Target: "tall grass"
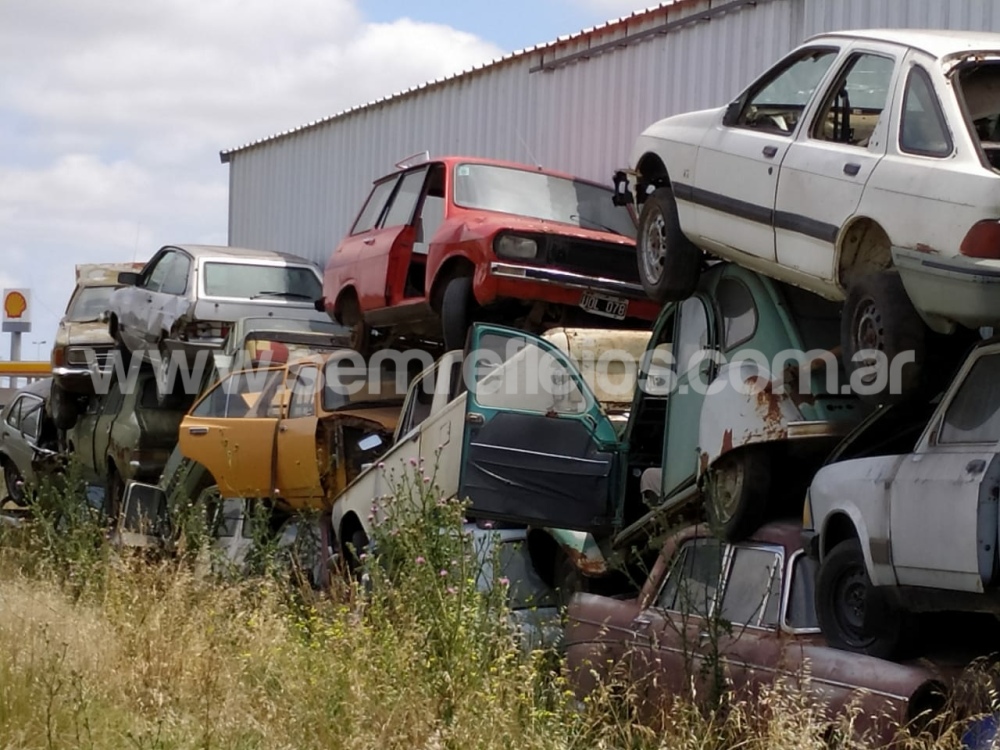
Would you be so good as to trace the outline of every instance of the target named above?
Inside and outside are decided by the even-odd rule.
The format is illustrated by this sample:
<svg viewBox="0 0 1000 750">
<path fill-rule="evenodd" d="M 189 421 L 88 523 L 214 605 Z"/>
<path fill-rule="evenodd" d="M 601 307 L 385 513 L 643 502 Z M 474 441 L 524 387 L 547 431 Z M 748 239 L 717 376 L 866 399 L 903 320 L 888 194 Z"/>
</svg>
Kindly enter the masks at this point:
<svg viewBox="0 0 1000 750">
<path fill-rule="evenodd" d="M 398 513 L 377 532 L 375 551 L 365 559 L 365 586 L 339 576 L 325 595 L 289 585 L 286 575 L 260 575 L 235 582 L 196 574 L 192 565 L 175 559 L 152 561 L 114 552 L 105 544 L 101 519 L 82 512 L 75 489 L 52 489 L 37 503 L 35 521 L 22 529 L 4 531 L 0 543 L 0 748 L 150 748 L 290 748 L 457 748 L 823 748 L 827 723 L 803 695 L 778 686 L 753 705 L 726 706 L 724 711 L 707 711 L 689 702 L 675 704 L 656 733 L 634 723 L 623 692 L 608 686 L 578 705 L 562 675 L 558 656 L 542 651 L 523 653 L 506 624 L 502 580 L 485 594 L 476 587 L 477 569 L 461 531 L 462 506 L 435 500 L 431 484 L 413 483 L 420 513 Z"/>
</svg>

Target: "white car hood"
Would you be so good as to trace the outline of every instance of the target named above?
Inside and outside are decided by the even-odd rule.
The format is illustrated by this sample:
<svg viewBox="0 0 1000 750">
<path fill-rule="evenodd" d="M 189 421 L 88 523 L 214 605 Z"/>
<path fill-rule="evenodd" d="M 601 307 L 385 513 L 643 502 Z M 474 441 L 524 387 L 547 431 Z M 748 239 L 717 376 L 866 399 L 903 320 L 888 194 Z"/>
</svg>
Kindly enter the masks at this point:
<svg viewBox="0 0 1000 750">
<path fill-rule="evenodd" d="M 721 107 L 684 113 L 662 119 L 647 127 L 638 138 L 629 162 L 633 167 L 646 152 L 658 150 L 657 141 L 669 141 L 697 147 L 710 128 L 720 123 L 727 107 Z"/>
</svg>

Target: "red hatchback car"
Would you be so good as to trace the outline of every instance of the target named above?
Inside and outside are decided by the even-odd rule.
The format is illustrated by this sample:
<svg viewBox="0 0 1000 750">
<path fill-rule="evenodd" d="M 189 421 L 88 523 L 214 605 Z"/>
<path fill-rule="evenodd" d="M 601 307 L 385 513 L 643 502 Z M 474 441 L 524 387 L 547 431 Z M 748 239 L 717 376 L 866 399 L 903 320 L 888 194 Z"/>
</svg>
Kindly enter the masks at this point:
<svg viewBox="0 0 1000 750">
<path fill-rule="evenodd" d="M 470 320 L 491 320 L 540 330 L 550 323 L 629 321 L 628 326 L 655 319 L 660 307 L 646 297 L 636 271 L 634 218 L 626 208 L 613 206 L 611 188 L 530 166 L 475 158 L 453 157 L 425 159 L 416 164 L 399 163 L 397 172 L 376 181 L 351 230 L 332 255 L 325 270 L 322 305 L 336 321 L 352 327 L 354 344 L 363 351 L 369 348 L 371 331 L 442 341 L 448 349 L 462 347 Z"/>
</svg>

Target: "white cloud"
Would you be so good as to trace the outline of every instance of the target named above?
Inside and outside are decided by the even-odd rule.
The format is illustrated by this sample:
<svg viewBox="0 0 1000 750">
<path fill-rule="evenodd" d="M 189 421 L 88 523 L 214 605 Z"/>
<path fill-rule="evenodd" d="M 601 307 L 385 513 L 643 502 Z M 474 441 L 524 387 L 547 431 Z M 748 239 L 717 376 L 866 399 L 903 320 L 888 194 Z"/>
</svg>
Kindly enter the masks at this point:
<svg viewBox="0 0 1000 750">
<path fill-rule="evenodd" d="M 91 0 L 4 0 L 0 5 L 0 188 L 0 281 L 34 288 L 35 338 L 50 336 L 72 288 L 75 263 L 145 259 L 165 242 L 225 242 L 228 174 L 217 151 L 310 121 L 498 56 L 502 51 L 474 36 L 448 27 L 405 19 L 379 24 L 365 22 L 357 0 Z"/>
</svg>

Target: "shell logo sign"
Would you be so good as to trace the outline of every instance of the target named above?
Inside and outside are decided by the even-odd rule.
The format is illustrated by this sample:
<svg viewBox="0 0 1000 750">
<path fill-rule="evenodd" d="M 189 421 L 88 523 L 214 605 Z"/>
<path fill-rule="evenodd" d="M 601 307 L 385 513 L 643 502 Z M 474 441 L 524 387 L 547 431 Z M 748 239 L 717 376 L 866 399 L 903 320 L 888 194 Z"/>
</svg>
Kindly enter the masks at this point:
<svg viewBox="0 0 1000 750">
<path fill-rule="evenodd" d="M 30 315 L 30 289 L 6 289 L 3 293 L 3 307 L 2 332 L 17 333 L 29 332 L 31 328 Z"/>
</svg>

